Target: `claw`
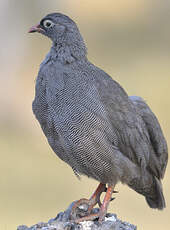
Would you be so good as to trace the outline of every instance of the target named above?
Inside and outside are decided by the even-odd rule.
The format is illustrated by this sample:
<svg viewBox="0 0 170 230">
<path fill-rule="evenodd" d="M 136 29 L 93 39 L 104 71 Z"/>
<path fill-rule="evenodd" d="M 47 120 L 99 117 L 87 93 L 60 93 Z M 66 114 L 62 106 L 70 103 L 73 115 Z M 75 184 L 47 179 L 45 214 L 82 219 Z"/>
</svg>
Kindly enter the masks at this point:
<svg viewBox="0 0 170 230">
<path fill-rule="evenodd" d="M 114 200 L 116 198 L 114 197 L 110 199 L 110 202 Z"/>
</svg>

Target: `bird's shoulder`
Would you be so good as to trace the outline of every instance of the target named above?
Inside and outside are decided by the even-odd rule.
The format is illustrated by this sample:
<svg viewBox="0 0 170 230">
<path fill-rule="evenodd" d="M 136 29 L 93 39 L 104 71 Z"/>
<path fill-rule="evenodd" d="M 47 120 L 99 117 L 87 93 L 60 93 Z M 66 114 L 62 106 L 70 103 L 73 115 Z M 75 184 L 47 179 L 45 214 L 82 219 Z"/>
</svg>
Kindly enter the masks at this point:
<svg viewBox="0 0 170 230">
<path fill-rule="evenodd" d="M 121 85 L 116 81 L 108 74 L 106 72 L 90 63 L 89 66 L 90 71 L 89 71 L 93 77 L 93 83 L 95 86 L 100 97 L 100 99 L 102 103 L 103 104 L 110 115 L 114 116 L 122 114 L 124 115 L 126 119 L 124 119 L 129 125 L 134 126 L 134 125 L 137 121 L 137 119 L 138 115 L 134 105 L 133 104 L 129 98 L 128 95 Z"/>
</svg>

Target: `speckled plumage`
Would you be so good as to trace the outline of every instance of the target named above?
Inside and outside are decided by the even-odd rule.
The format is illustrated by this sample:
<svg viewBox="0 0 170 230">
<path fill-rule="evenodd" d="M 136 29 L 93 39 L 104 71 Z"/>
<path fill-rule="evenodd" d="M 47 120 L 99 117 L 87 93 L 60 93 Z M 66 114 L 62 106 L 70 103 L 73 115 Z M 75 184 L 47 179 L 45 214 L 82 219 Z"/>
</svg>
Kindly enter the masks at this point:
<svg viewBox="0 0 170 230">
<path fill-rule="evenodd" d="M 144 101 L 138 97 L 129 97 L 120 85 L 116 82 L 105 72 L 88 61 L 86 54 L 86 48 L 82 37 L 75 23 L 66 16 L 58 13 L 54 13 L 46 16 L 40 24 L 42 30 L 41 33 L 51 38 L 53 44 L 49 53 L 41 64 L 36 83 L 36 91 L 35 98 L 33 102 L 33 111 L 41 126 L 43 131 L 47 138 L 50 145 L 53 150 L 60 158 L 71 166 L 78 176 L 83 174 L 93 178 L 105 184 L 115 185 L 119 181 L 126 184 L 139 193 L 145 196 L 150 207 L 161 209 L 165 207 L 165 203 L 160 180 L 163 178 L 167 162 L 167 147 L 166 142 L 157 119 Z M 53 27 L 45 28 L 43 23 L 46 19 L 50 20 L 54 23 Z"/>
</svg>

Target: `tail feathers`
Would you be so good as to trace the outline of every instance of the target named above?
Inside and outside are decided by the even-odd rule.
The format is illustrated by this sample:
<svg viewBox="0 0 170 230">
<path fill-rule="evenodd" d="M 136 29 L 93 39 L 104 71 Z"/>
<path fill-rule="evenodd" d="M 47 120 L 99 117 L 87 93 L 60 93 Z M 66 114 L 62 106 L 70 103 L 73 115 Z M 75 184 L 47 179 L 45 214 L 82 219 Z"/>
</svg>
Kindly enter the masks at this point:
<svg viewBox="0 0 170 230">
<path fill-rule="evenodd" d="M 161 210 L 165 208 L 166 206 L 164 197 L 162 189 L 162 185 L 160 181 L 155 177 L 154 176 L 155 188 L 154 196 L 151 197 L 147 196 L 145 198 L 149 206 L 152 208 Z"/>
</svg>

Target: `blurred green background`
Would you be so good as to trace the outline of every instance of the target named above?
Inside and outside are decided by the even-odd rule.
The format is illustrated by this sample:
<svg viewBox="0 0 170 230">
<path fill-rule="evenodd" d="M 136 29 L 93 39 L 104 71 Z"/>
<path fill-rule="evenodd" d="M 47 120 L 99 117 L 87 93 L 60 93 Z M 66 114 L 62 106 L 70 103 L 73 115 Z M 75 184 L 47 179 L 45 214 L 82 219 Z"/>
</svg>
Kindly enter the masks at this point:
<svg viewBox="0 0 170 230">
<path fill-rule="evenodd" d="M 170 18 L 170 1 L 154 0 L 102 0 L 48 0 L 0 0 L 0 12 L 1 18 L 0 22 L 1 34 L 0 39 L 1 43 L 0 60 L 1 65 L 0 72 L 0 145 L 1 150 L 0 171 L 0 230 L 12 230 L 21 224 L 32 225 L 40 221 L 46 221 L 54 216 L 60 211 L 65 210 L 72 201 L 84 197 L 89 197 L 97 185 L 96 181 L 82 177 L 81 181 L 77 180 L 70 167 L 57 158 L 50 148 L 39 126 L 32 113 L 31 106 L 34 95 L 34 88 L 35 80 L 39 66 L 51 45 L 48 39 L 38 34 L 31 35 L 27 33 L 28 29 L 48 13 L 57 11 L 65 13 L 76 21 L 89 49 L 88 55 L 89 59 L 108 73 L 123 86 L 129 95 L 140 95 L 146 100 L 158 117 L 168 142 L 170 137 L 170 28 L 169 24 Z M 116 189 L 120 191 L 109 207 L 109 211 L 117 213 L 118 217 L 137 225 L 139 229 L 147 230 L 170 229 L 170 182 L 168 178 L 170 171 L 168 167 L 163 183 L 167 206 L 164 211 L 153 210 L 148 207 L 143 197 L 131 190 L 127 186 L 119 184 Z"/>
</svg>

